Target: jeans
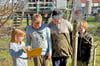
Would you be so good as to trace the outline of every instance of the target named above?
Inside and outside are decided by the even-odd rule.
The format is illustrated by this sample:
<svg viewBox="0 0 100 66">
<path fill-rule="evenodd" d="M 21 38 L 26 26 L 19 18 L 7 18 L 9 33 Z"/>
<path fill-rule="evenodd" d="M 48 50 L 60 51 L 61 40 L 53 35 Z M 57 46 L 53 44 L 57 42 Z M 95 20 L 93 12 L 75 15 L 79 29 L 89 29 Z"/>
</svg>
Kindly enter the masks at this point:
<svg viewBox="0 0 100 66">
<path fill-rule="evenodd" d="M 67 61 L 68 57 L 66 56 L 62 57 L 52 57 L 52 60 L 53 66 L 66 66 Z"/>
</svg>

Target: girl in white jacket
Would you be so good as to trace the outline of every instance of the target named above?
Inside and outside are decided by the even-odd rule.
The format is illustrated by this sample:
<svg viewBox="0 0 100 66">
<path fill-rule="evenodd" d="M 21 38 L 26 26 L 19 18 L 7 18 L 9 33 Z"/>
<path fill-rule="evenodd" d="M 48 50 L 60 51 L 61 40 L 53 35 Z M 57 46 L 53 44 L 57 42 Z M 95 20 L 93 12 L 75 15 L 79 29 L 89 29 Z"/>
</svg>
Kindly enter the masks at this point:
<svg viewBox="0 0 100 66">
<path fill-rule="evenodd" d="M 9 47 L 10 53 L 11 57 L 12 55 L 13 62 L 13 66 L 27 66 L 27 55 L 26 50 L 30 49 L 29 48 L 29 46 L 27 47 L 25 47 L 25 43 L 23 41 L 25 34 L 25 32 L 23 30 L 19 29 L 13 29 L 11 35 L 11 39 Z"/>
</svg>

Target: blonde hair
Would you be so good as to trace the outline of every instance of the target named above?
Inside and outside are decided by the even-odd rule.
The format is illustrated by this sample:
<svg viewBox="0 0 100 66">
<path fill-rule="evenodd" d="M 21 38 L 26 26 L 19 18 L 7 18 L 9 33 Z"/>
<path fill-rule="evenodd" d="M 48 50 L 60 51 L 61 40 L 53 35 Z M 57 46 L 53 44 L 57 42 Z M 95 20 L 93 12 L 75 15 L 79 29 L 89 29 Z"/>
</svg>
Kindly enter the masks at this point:
<svg viewBox="0 0 100 66">
<path fill-rule="evenodd" d="M 32 20 L 34 23 L 38 23 L 42 22 L 42 16 L 39 14 L 34 14 Z"/>
<path fill-rule="evenodd" d="M 83 26 L 83 29 L 84 27 L 86 31 L 88 27 L 88 23 L 86 21 L 82 20 L 82 22 L 81 20 L 79 26 Z"/>
<path fill-rule="evenodd" d="M 11 42 L 16 42 L 15 37 L 15 35 L 20 36 L 25 36 L 26 35 L 25 31 L 24 31 L 20 29 L 13 29 L 11 33 Z"/>
</svg>

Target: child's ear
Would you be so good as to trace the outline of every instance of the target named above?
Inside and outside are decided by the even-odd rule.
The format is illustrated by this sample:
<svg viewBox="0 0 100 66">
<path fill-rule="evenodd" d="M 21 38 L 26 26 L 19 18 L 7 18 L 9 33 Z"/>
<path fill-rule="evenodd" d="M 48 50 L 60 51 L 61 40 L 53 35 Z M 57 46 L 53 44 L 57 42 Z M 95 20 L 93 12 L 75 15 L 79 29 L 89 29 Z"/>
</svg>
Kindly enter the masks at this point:
<svg viewBox="0 0 100 66">
<path fill-rule="evenodd" d="M 14 36 L 17 37 L 17 35 Z"/>
<path fill-rule="evenodd" d="M 16 34 L 14 38 L 15 40 L 16 42 L 17 40 L 17 36 Z"/>
<path fill-rule="evenodd" d="M 15 40 L 17 37 L 17 35 L 15 35 Z"/>
</svg>

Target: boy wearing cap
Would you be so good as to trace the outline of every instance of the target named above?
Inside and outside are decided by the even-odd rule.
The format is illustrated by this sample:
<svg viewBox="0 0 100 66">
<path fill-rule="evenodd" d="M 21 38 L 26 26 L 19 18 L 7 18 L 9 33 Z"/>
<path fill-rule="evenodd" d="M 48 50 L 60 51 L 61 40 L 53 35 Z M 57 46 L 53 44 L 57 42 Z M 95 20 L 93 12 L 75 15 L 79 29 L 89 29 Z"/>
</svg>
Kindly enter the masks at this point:
<svg viewBox="0 0 100 66">
<path fill-rule="evenodd" d="M 66 20 L 63 19 L 62 12 L 61 10 L 55 9 L 52 14 L 52 18 L 53 20 L 49 25 L 49 26 L 51 30 L 52 43 L 53 47 L 52 45 L 53 48 L 52 59 L 53 66 L 66 66 L 66 63 L 68 58 L 68 55 L 69 57 L 72 52 L 72 48 L 70 44 L 70 34 L 72 31 L 72 27 L 71 23 Z"/>
<path fill-rule="evenodd" d="M 88 66 L 90 60 L 92 56 L 92 49 L 93 43 L 93 39 L 91 35 L 87 33 L 87 29 L 88 25 L 86 21 L 82 20 L 79 25 L 79 29 L 78 27 L 79 31 L 78 42 L 78 52 L 77 57 L 78 63 L 77 61 L 77 66 Z"/>
<path fill-rule="evenodd" d="M 33 21 L 33 25 L 27 27 L 26 32 L 26 44 L 30 46 L 32 41 L 32 48 L 42 48 L 42 51 L 41 56 L 35 57 L 34 60 L 34 66 L 49 66 L 49 60 L 51 57 L 52 51 L 51 38 L 50 31 L 49 27 L 45 24 L 42 23 L 42 16 L 40 14 L 36 14 L 33 16 L 32 23 Z"/>
</svg>

